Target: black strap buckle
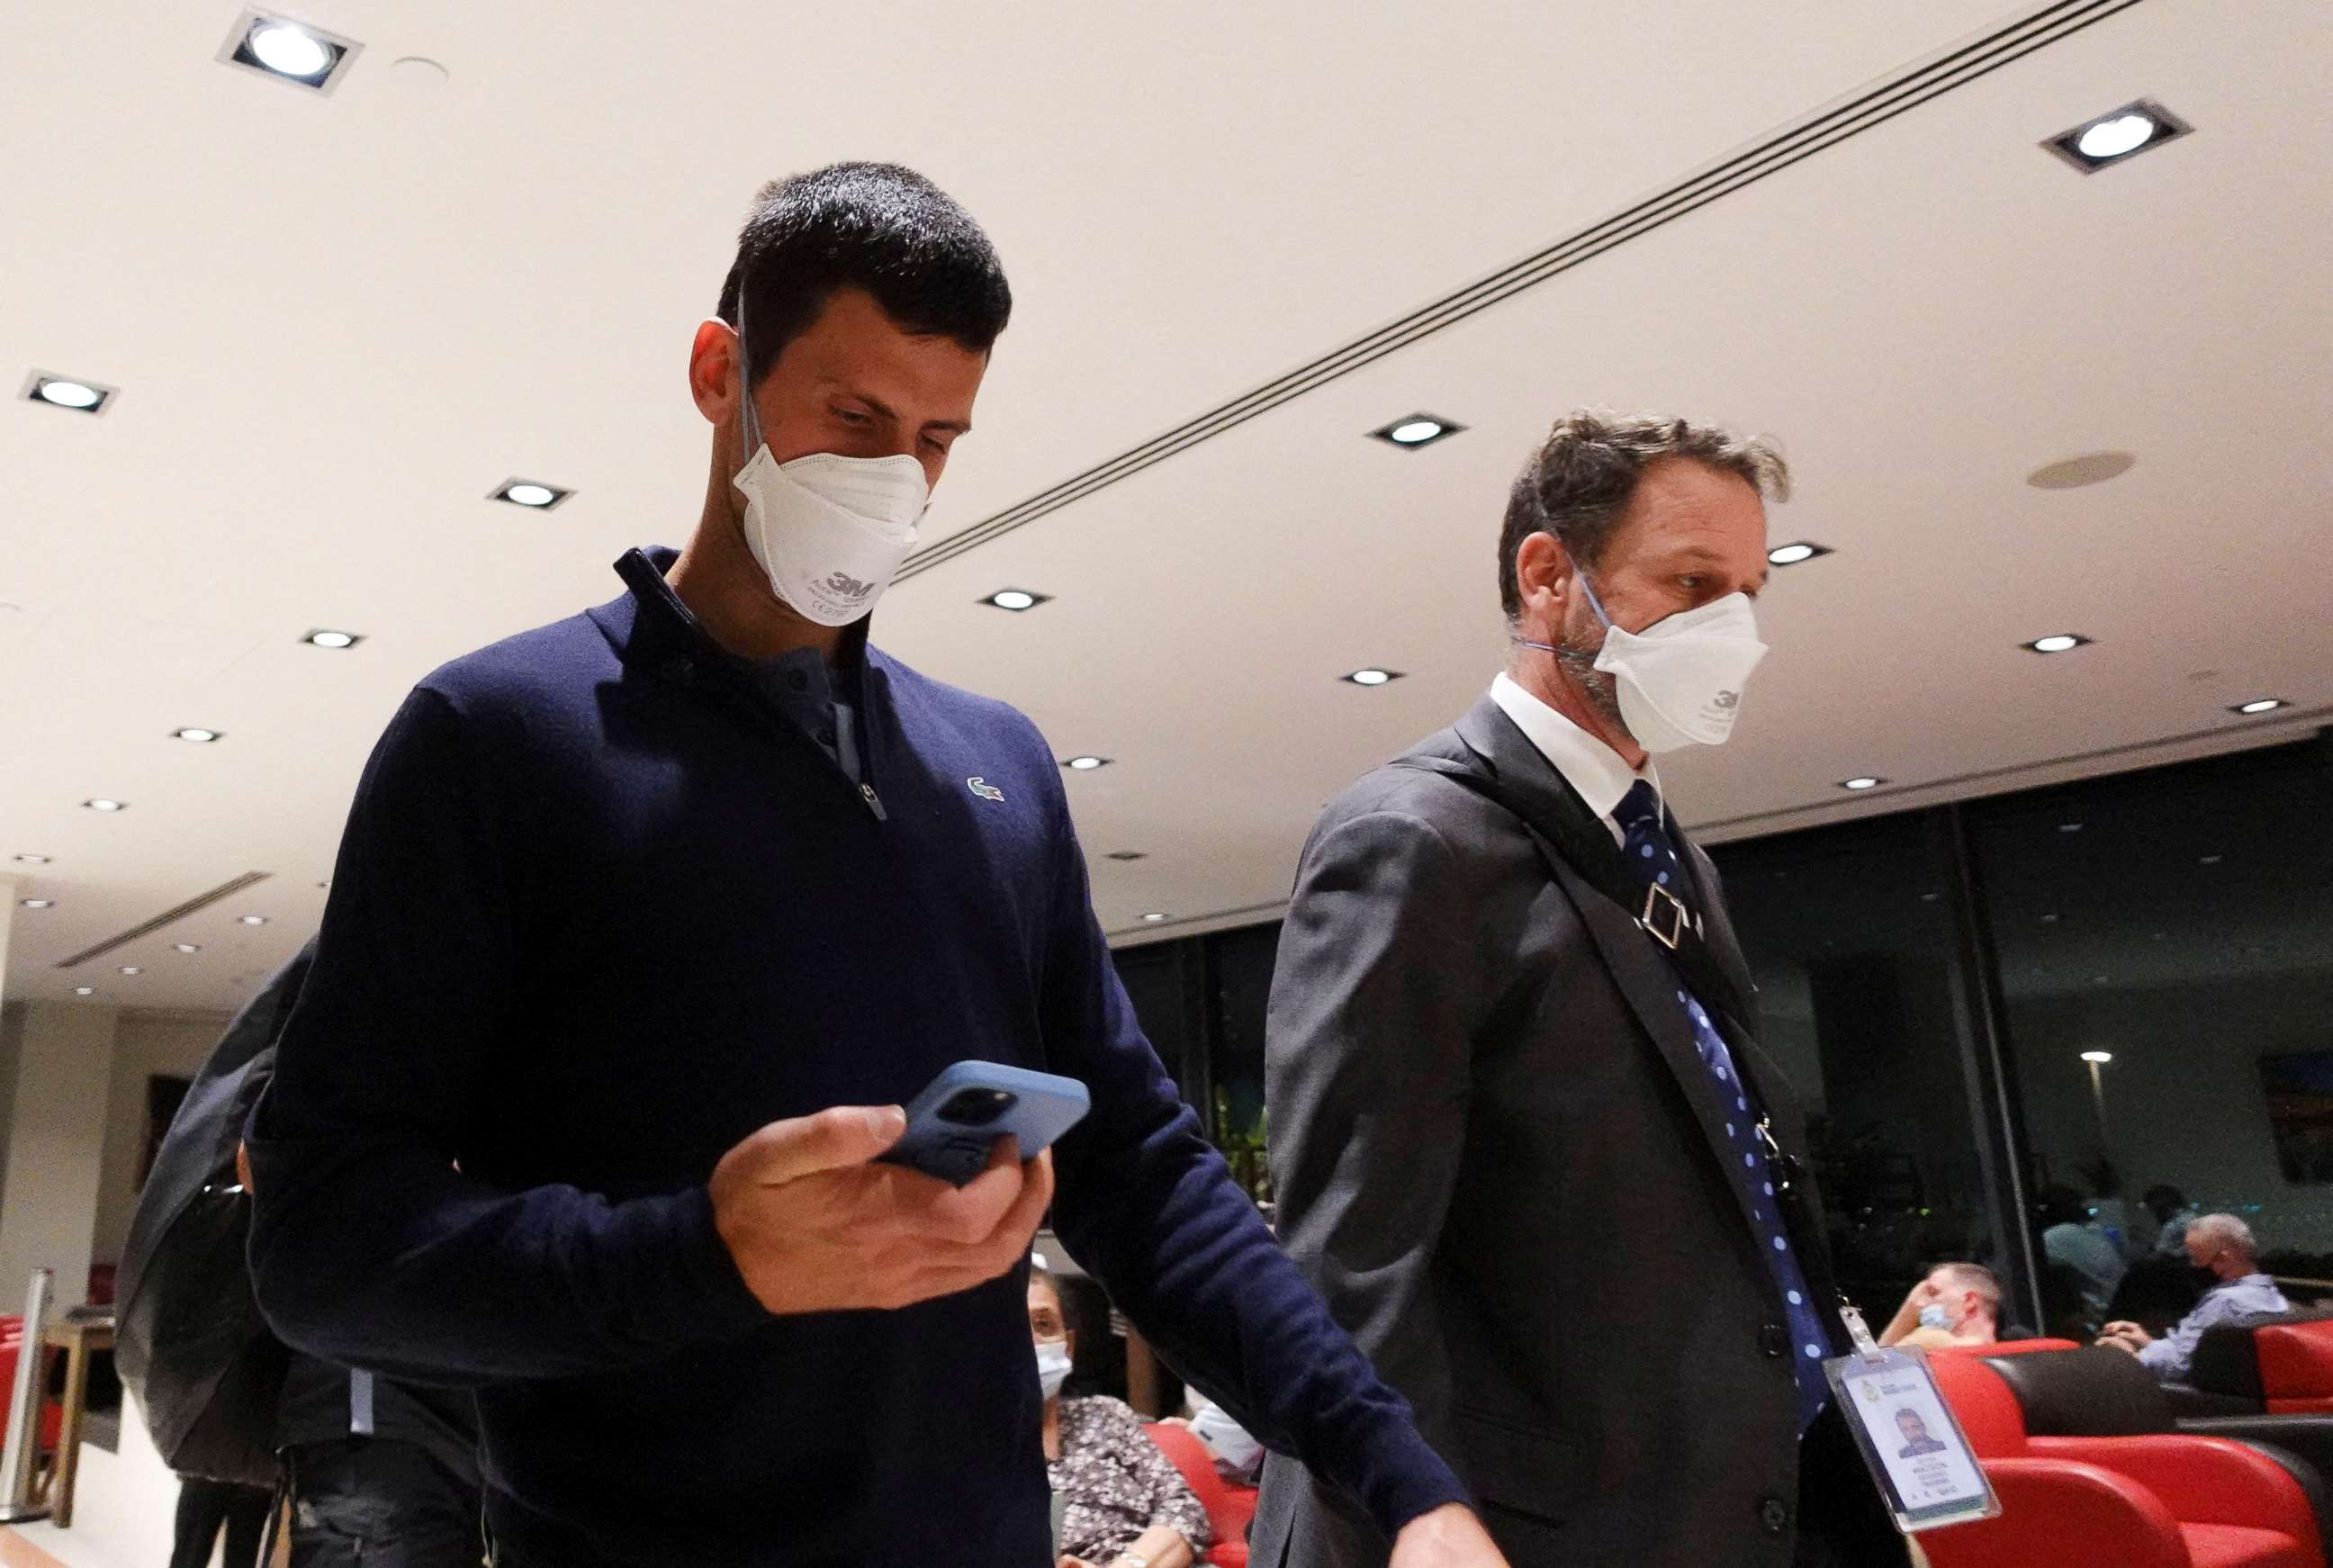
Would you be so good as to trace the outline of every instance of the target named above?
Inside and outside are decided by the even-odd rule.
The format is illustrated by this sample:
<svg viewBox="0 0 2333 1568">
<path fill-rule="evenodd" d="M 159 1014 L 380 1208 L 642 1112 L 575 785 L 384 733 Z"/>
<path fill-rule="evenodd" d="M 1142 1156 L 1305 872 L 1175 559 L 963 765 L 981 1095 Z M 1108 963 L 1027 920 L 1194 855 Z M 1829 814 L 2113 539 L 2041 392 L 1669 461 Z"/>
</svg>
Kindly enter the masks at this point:
<svg viewBox="0 0 2333 1568">
<path fill-rule="evenodd" d="M 1672 951 L 1677 950 L 1687 923 L 1687 910 L 1683 902 L 1665 888 L 1656 884 L 1647 884 L 1643 909 L 1637 918 L 1637 924 L 1657 941 Z"/>
</svg>

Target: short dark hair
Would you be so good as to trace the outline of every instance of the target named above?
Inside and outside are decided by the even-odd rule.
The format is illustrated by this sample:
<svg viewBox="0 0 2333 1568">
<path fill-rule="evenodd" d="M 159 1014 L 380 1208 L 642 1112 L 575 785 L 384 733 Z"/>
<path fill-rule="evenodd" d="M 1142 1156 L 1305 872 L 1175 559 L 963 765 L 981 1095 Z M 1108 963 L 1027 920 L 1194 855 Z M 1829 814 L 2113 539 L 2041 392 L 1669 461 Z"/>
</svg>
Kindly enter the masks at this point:
<svg viewBox="0 0 2333 1568">
<path fill-rule="evenodd" d="M 1515 560 L 1522 541 L 1536 532 L 1553 534 L 1574 563 L 1596 565 L 1648 464 L 1664 456 L 1685 457 L 1743 478 L 1762 496 L 1787 499 L 1790 476 L 1781 454 L 1769 443 L 1682 418 L 1618 416 L 1598 410 L 1579 410 L 1560 418 L 1512 486 L 1499 546 L 1499 582 L 1503 607 L 1510 622 L 1519 621 L 1522 609 Z"/>
<path fill-rule="evenodd" d="M 717 316 L 734 328 L 742 292 L 747 313 L 747 355 L 757 385 L 790 342 L 815 321 L 836 289 L 853 286 L 866 290 L 891 318 L 910 332 L 948 337 L 970 350 L 986 351 L 1004 329 L 1011 313 L 1011 292 L 994 246 L 972 216 L 924 176 L 899 165 L 847 161 L 765 185 L 740 233 L 737 252 L 719 295 Z"/>
</svg>

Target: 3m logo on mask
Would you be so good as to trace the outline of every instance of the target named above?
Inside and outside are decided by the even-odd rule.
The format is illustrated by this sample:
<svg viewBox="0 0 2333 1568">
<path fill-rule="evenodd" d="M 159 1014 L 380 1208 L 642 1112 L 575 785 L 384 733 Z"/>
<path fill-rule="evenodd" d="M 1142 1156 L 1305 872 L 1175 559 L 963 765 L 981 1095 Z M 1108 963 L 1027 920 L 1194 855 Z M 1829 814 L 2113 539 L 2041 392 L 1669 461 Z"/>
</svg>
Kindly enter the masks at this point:
<svg viewBox="0 0 2333 1568">
<path fill-rule="evenodd" d="M 841 572 L 837 572 L 829 576 L 822 585 L 840 598 L 854 601 L 863 599 L 874 591 L 875 584 L 857 580 Z"/>
<path fill-rule="evenodd" d="M 1730 712 L 1737 707 L 1742 697 L 1738 691 L 1727 690 L 1719 690 L 1712 699 L 1712 705 L 1719 710 Z"/>
<path fill-rule="evenodd" d="M 965 781 L 968 788 L 976 797 L 992 802 L 1002 803 L 1005 797 L 1002 789 L 987 784 L 983 776 L 972 776 Z"/>
</svg>

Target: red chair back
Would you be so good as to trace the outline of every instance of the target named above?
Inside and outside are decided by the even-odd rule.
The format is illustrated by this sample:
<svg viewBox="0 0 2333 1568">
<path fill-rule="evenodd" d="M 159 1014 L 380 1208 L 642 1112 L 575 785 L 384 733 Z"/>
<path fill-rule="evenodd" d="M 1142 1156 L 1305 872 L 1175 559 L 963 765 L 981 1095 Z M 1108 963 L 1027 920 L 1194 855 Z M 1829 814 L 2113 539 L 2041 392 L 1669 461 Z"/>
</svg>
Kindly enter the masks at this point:
<svg viewBox="0 0 2333 1568">
<path fill-rule="evenodd" d="M 1931 1357 L 1929 1365 L 1939 1390 L 1960 1423 L 1980 1461 L 2023 1457 L 2028 1444 L 2021 1408 L 2010 1387 L 1979 1358 L 1957 1354 Z"/>
<path fill-rule="evenodd" d="M 1226 1481 L 1215 1468 L 1215 1460 L 1204 1442 L 1185 1426 L 1162 1422 L 1145 1427 L 1154 1444 L 1171 1459 L 1205 1509 L 1216 1541 L 1202 1560 L 1222 1568 L 1245 1568 L 1248 1559 L 1246 1532 L 1256 1507 L 1258 1489 Z"/>
<path fill-rule="evenodd" d="M 2077 1342 L 2061 1339 L 2036 1338 L 1981 1346 L 1954 1347 L 1950 1353 L 1993 1357 L 2002 1355 L 2066 1351 L 2082 1348 Z"/>
<path fill-rule="evenodd" d="M 2333 1320 L 2264 1324 L 2254 1330 L 2252 1337 L 2267 1411 L 2273 1413 L 2333 1412 Z"/>
</svg>

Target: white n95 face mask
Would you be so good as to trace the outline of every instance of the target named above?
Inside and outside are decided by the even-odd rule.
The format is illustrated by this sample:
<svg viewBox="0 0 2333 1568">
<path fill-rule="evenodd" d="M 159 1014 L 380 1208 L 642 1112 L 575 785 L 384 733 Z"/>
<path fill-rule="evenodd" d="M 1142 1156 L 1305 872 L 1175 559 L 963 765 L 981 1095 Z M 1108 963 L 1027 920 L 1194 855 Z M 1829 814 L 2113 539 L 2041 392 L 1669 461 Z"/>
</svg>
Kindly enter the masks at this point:
<svg viewBox="0 0 2333 1568">
<path fill-rule="evenodd" d="M 744 309 L 740 299 L 738 329 L 742 447 L 752 454 L 732 482 L 744 500 L 744 541 L 780 599 L 807 619 L 827 627 L 845 626 L 869 614 L 918 538 L 915 524 L 928 505 L 928 486 L 921 464 L 910 455 L 863 458 L 818 452 L 780 465 L 761 437 L 744 353 Z"/>
<path fill-rule="evenodd" d="M 1721 745 L 1731 736 L 1747 678 L 1769 650 L 1758 637 L 1754 611 L 1747 594 L 1738 592 L 1660 620 L 1639 632 L 1627 632 L 1613 624 L 1584 576 L 1574 571 L 1592 611 L 1607 628 L 1607 637 L 1592 668 L 1614 676 L 1622 719 L 1636 740 L 1649 753 L 1665 753 L 1690 744 Z"/>
<path fill-rule="evenodd" d="M 1948 1310 L 1940 1304 L 1931 1303 L 1922 1308 L 1919 1316 L 1920 1327 L 1934 1330 L 1952 1330 L 1955 1327 Z"/>
<path fill-rule="evenodd" d="M 1262 1445 L 1221 1407 L 1207 1402 L 1197 1407 L 1191 1419 L 1191 1430 L 1212 1448 L 1221 1462 L 1221 1468 L 1234 1475 L 1245 1473 L 1253 1467 L 1262 1451 Z"/>
<path fill-rule="evenodd" d="M 1043 1398 L 1049 1400 L 1057 1396 L 1072 1371 L 1073 1363 L 1063 1341 L 1036 1341 L 1034 1344 L 1035 1364 Z"/>
</svg>

